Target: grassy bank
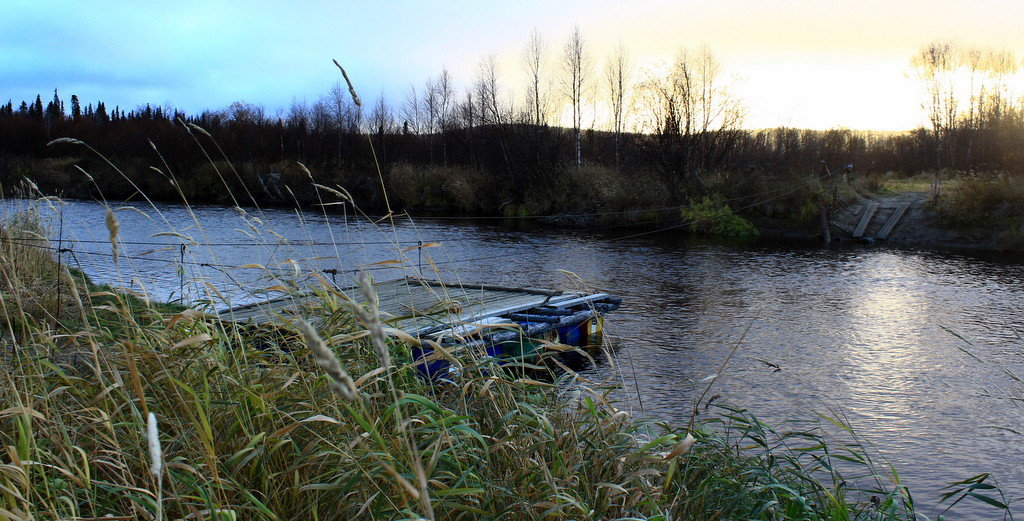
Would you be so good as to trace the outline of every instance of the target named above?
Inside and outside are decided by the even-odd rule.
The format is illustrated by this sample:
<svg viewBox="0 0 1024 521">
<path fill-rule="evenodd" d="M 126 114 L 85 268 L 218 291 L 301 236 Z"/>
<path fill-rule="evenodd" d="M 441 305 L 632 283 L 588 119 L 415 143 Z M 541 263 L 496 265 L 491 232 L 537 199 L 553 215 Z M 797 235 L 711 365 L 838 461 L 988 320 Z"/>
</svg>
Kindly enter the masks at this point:
<svg viewBox="0 0 1024 521">
<path fill-rule="evenodd" d="M 743 410 L 711 408 L 703 400 L 693 405 L 698 421 L 690 428 L 646 422 L 616 408 L 603 388 L 569 371 L 528 377 L 514 368 L 468 353 L 460 353 L 461 376 L 456 384 L 431 384 L 417 377 L 403 337 L 375 312 L 372 284 L 347 295 L 325 283 L 316 287 L 320 297 L 308 313 L 315 328 L 298 319 L 278 330 L 257 332 L 230 326 L 201 311 L 156 305 L 134 296 L 97 287 L 59 266 L 37 243 L 6 239 L 1 250 L 4 385 L 0 387 L 0 444 L 8 448 L 0 458 L 0 512 L 9 519 L 93 519 L 109 515 L 125 519 L 765 519 L 912 519 L 915 505 L 893 470 L 874 464 L 845 424 L 801 424 L 776 432 Z M 5 223 L 4 237 L 41 237 L 45 231 L 30 216 Z"/>
<path fill-rule="evenodd" d="M 944 184 L 935 201 L 935 208 L 946 225 L 986 239 L 997 249 L 1019 251 L 1024 249 L 1024 175 L 1001 172 L 987 172 L 983 173 L 959 174 Z"/>
</svg>

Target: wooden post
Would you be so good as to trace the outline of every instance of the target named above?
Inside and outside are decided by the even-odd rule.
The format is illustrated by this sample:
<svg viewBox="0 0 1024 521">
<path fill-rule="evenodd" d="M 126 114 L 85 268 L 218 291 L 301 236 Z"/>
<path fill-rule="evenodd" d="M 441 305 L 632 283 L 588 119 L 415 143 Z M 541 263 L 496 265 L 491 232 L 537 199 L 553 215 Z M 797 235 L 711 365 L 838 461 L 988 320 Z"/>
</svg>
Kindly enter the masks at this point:
<svg viewBox="0 0 1024 521">
<path fill-rule="evenodd" d="M 831 242 L 831 237 L 829 221 L 828 216 L 828 210 L 827 206 L 823 203 L 820 207 L 820 223 L 822 234 L 823 242 L 827 247 Z"/>
<path fill-rule="evenodd" d="M 61 312 L 62 306 L 62 288 L 61 277 L 63 270 L 62 256 L 63 250 L 63 208 L 60 208 L 59 215 L 59 222 L 56 258 L 58 267 L 56 276 L 57 290 L 57 300 L 55 320 L 56 325 L 60 325 Z"/>
<path fill-rule="evenodd" d="M 179 272 L 179 298 L 183 304 L 185 303 L 184 296 L 184 264 L 186 248 L 186 244 L 184 242 L 180 245 L 179 254 L 179 264 L 178 268 Z"/>
</svg>

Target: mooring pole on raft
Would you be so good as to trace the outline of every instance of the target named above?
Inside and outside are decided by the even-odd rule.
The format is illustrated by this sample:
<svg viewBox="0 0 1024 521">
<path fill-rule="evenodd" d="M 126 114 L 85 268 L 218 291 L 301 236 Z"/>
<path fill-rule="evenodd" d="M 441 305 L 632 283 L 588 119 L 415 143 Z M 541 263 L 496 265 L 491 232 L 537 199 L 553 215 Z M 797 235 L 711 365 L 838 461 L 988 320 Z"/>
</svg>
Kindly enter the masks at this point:
<svg viewBox="0 0 1024 521">
<path fill-rule="evenodd" d="M 56 276 L 57 296 L 57 302 L 55 320 L 58 325 L 60 324 L 61 312 L 62 304 L 61 306 L 63 289 L 61 282 L 61 277 L 63 269 L 62 257 L 63 249 L 63 209 L 61 208 L 58 215 L 59 219 L 58 231 L 57 252 L 56 256 L 58 267 Z"/>
<path fill-rule="evenodd" d="M 183 242 L 179 249 L 179 298 L 184 304 L 184 265 L 186 246 Z"/>
</svg>

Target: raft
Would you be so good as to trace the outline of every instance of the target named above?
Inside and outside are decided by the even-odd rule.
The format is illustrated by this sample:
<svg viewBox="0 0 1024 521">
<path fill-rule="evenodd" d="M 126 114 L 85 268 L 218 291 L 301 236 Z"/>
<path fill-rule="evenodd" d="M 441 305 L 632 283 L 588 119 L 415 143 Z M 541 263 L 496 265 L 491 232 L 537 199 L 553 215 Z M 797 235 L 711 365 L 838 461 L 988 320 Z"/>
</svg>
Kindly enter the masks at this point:
<svg viewBox="0 0 1024 521">
<path fill-rule="evenodd" d="M 410 349 L 418 371 L 428 378 L 445 378 L 455 370 L 450 361 L 435 354 L 435 346 L 444 348 L 461 347 L 460 352 L 467 352 L 509 361 L 534 361 L 546 346 L 586 347 L 600 344 L 603 331 L 603 315 L 619 308 L 621 299 L 605 293 L 596 292 L 568 291 L 447 282 L 422 278 L 407 277 L 373 284 L 378 300 L 378 313 L 388 326 L 403 330 L 420 343 Z M 286 323 L 290 317 L 299 316 L 320 297 L 311 294 L 293 295 L 230 308 L 219 313 L 221 319 L 240 324 L 261 326 Z M 357 287 L 339 288 L 342 293 L 356 300 L 360 294 Z"/>
</svg>

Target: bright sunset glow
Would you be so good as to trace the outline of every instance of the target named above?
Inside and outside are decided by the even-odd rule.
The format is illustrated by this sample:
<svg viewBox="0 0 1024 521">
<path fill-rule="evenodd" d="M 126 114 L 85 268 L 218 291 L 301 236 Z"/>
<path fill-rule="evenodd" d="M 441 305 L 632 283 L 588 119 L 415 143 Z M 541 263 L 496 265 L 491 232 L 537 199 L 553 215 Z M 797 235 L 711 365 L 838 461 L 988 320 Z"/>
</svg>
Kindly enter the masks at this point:
<svg viewBox="0 0 1024 521">
<path fill-rule="evenodd" d="M 637 65 L 669 62 L 681 48 L 711 47 L 721 63 L 723 74 L 747 108 L 745 126 L 903 130 L 925 125 L 921 85 L 911 74 L 910 57 L 927 43 L 941 39 L 1024 54 L 1024 35 L 1017 25 L 1024 17 L 1024 3 L 994 0 L 967 3 L 955 1 L 857 2 L 794 0 L 767 2 L 744 0 L 681 3 L 664 1 L 625 5 L 619 2 L 469 2 L 305 2 L 296 6 L 273 3 L 184 1 L 165 7 L 109 1 L 74 4 L 51 1 L 7 0 L 0 9 L 0 98 L 21 102 L 57 90 L 89 100 L 101 99 L 130 109 L 147 103 L 168 104 L 190 112 L 220 109 L 240 99 L 265 106 L 270 116 L 285 111 L 293 99 L 315 99 L 338 80 L 329 59 L 345 62 L 364 98 L 372 99 L 381 93 L 398 105 L 411 85 L 420 86 L 447 66 L 460 90 L 471 83 L 483 56 L 495 55 L 510 101 L 523 99 L 521 54 L 532 29 L 545 36 L 549 61 L 558 61 L 567 33 L 578 23 L 592 59 L 595 88 L 604 84 L 600 71 L 611 48 L 621 41 Z M 604 108 L 590 107 L 590 119 L 600 128 Z"/>
</svg>

